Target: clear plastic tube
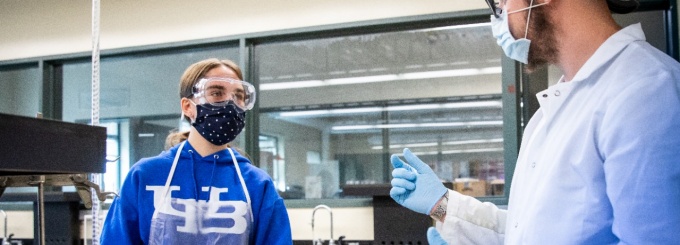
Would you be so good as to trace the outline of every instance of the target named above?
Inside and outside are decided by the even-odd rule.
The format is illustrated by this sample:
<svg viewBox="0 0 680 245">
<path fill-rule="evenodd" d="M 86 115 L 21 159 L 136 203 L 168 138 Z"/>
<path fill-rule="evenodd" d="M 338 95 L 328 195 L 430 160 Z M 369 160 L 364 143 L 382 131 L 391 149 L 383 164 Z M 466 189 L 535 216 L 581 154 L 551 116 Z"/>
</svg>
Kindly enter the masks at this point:
<svg viewBox="0 0 680 245">
<path fill-rule="evenodd" d="M 100 90 L 100 75 L 99 70 L 100 64 L 99 60 L 100 56 L 99 44 L 100 10 L 100 0 L 93 0 L 92 3 L 92 125 L 95 126 L 99 125 L 99 112 Z M 100 227 L 99 221 L 100 209 L 100 204 L 97 192 L 94 188 L 91 188 L 92 208 L 92 245 L 99 245 Z M 104 187 L 101 184 L 101 174 L 97 173 L 91 173 L 91 182 L 99 186 Z"/>
</svg>

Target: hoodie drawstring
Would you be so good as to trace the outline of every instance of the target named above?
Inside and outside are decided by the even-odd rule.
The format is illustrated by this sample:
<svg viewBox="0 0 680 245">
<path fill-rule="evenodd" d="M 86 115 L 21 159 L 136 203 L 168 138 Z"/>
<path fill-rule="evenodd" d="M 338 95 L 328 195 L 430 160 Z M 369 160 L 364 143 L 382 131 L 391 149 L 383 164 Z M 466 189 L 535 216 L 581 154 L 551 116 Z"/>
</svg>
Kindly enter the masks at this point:
<svg viewBox="0 0 680 245">
<path fill-rule="evenodd" d="M 194 181 L 194 190 L 195 188 L 194 197 L 196 199 L 198 199 L 200 195 L 200 187 L 196 184 L 195 161 L 193 154 L 194 152 L 192 149 L 188 150 L 189 156 L 189 157 L 191 160 L 189 164 L 191 165 L 189 166 L 191 170 L 190 174 L 192 178 Z"/>
<path fill-rule="evenodd" d="M 208 196 L 207 201 L 210 201 L 210 197 L 211 189 L 213 185 L 214 181 L 214 175 L 216 171 L 217 161 L 219 158 L 220 157 L 216 154 L 214 155 L 213 156 L 214 160 L 213 163 L 213 167 L 211 172 L 210 183 L 208 189 Z"/>
<path fill-rule="evenodd" d="M 251 202 L 248 190 L 245 182 L 241 172 L 240 167 L 233 152 L 231 148 L 227 148 L 231 156 L 233 162 L 237 171 L 246 199 L 248 206 L 251 220 L 255 220 L 253 218 L 253 214 Z"/>
<path fill-rule="evenodd" d="M 180 154 L 186 142 L 185 140 L 179 147 L 176 154 L 167 179 L 164 188 L 163 193 L 163 197 L 162 195 L 163 200 L 160 207 L 155 209 L 153 214 L 152 219 L 157 217 L 158 211 L 164 209 L 167 202 L 166 201 L 169 197 L 170 184 L 175 171 Z"/>
</svg>

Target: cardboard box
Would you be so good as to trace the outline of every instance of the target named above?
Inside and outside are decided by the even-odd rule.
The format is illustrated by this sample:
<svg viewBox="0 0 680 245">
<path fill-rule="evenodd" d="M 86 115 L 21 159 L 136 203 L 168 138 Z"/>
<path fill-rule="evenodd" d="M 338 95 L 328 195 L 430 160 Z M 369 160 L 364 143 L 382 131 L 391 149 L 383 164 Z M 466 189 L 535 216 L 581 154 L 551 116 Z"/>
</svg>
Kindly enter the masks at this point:
<svg viewBox="0 0 680 245">
<path fill-rule="evenodd" d="M 462 194 L 475 197 L 487 196 L 486 182 L 482 180 L 467 178 L 463 179 L 456 179 L 454 182 L 454 190 Z"/>
<path fill-rule="evenodd" d="M 488 183 L 490 191 L 489 195 L 494 196 L 503 196 L 504 194 L 504 180 L 502 179 L 494 179 L 496 180 L 492 180 Z"/>
</svg>

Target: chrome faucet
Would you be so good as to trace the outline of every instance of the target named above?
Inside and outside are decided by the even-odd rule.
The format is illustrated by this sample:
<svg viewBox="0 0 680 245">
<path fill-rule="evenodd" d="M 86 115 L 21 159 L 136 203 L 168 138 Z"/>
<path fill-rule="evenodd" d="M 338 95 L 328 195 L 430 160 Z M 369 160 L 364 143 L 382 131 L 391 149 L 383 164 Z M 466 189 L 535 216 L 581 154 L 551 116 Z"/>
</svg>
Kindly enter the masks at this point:
<svg viewBox="0 0 680 245">
<path fill-rule="evenodd" d="M 313 238 L 315 238 L 314 225 L 314 220 L 315 212 L 319 209 L 327 209 L 330 215 L 330 235 L 329 244 L 327 245 L 334 245 L 333 236 L 333 217 L 331 208 L 325 205 L 317 205 L 313 210 L 311 225 L 312 225 L 312 232 Z M 318 239 L 314 240 L 314 245 L 322 245 L 323 241 L 321 239 Z"/>
</svg>

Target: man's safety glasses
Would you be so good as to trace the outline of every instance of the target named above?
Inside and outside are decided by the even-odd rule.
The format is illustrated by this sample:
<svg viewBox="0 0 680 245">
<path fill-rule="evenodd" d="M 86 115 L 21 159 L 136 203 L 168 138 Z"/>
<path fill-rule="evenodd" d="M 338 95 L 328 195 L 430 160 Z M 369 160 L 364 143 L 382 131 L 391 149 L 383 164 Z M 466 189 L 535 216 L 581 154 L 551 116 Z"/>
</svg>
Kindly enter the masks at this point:
<svg viewBox="0 0 680 245">
<path fill-rule="evenodd" d="M 493 0 L 486 0 L 487 5 L 489 6 L 492 13 L 496 18 L 500 18 L 502 14 L 503 9 L 502 11 L 501 5 Z M 503 0 L 503 4 L 505 1 Z"/>
<path fill-rule="evenodd" d="M 193 87 L 193 96 L 198 100 L 200 104 L 204 104 L 208 103 L 215 106 L 222 106 L 227 105 L 231 101 L 243 110 L 249 110 L 253 108 L 256 97 L 255 89 L 253 85 L 247 82 L 229 78 L 223 78 L 203 78 Z"/>
</svg>

